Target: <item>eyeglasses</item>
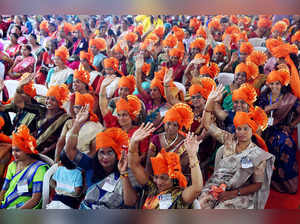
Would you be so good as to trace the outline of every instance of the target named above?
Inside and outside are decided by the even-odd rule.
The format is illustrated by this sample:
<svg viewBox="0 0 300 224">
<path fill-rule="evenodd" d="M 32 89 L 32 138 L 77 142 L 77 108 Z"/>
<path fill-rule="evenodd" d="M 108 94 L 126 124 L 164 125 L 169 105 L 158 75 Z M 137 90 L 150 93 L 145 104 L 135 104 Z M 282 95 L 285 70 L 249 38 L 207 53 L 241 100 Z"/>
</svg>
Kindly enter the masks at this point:
<svg viewBox="0 0 300 224">
<path fill-rule="evenodd" d="M 200 99 L 203 97 L 200 95 L 193 95 L 195 96 L 191 96 L 192 101 L 193 100 Z"/>
</svg>

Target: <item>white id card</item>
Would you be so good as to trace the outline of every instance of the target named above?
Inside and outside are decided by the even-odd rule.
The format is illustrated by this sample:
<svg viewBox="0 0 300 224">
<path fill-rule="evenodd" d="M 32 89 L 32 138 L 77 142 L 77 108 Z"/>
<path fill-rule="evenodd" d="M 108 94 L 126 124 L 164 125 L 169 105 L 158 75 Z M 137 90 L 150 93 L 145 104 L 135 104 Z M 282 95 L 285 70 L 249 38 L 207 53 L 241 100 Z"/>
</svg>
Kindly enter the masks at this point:
<svg viewBox="0 0 300 224">
<path fill-rule="evenodd" d="M 113 180 L 115 179 L 110 178 L 106 178 L 106 180 L 103 186 L 102 185 L 102 189 L 108 192 L 113 192 L 115 188 L 117 181 Z"/>
<path fill-rule="evenodd" d="M 23 184 L 19 184 L 18 183 L 17 188 L 18 193 L 24 193 L 29 192 L 28 187 L 29 186 L 25 183 L 21 183 Z"/>
<path fill-rule="evenodd" d="M 160 195 L 159 198 L 159 209 L 169 209 L 172 204 L 172 199 L 171 194 L 162 194 L 164 195 Z"/>
</svg>

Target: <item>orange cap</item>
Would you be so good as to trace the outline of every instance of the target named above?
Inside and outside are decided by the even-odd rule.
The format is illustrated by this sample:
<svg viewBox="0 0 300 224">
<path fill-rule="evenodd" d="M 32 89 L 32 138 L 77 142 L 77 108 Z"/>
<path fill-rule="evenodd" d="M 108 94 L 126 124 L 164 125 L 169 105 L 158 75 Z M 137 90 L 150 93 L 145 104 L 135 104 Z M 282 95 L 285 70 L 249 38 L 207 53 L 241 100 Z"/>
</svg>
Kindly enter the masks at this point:
<svg viewBox="0 0 300 224">
<path fill-rule="evenodd" d="M 249 42 L 243 42 L 242 44 L 241 42 L 240 51 L 242 53 L 246 53 L 244 54 L 250 55 L 252 52 L 254 48 L 252 44 Z"/>
<path fill-rule="evenodd" d="M 61 84 L 63 85 L 57 85 L 51 86 L 47 92 L 46 96 L 51 96 L 55 97 L 60 107 L 64 104 L 63 103 L 67 101 L 69 97 L 69 90 L 66 84 Z"/>
<path fill-rule="evenodd" d="M 214 80 L 210 78 L 204 77 L 205 78 L 196 79 L 198 80 L 193 79 L 193 83 L 191 87 L 189 89 L 189 95 L 192 96 L 198 94 L 198 93 L 207 100 L 208 96 L 212 90 L 212 89 L 216 87 L 216 84 Z"/>
<path fill-rule="evenodd" d="M 17 131 L 18 132 L 13 133 L 12 136 L 12 146 L 15 147 L 16 147 L 21 150 L 27 154 L 38 154 L 38 151 L 35 149 L 37 145 L 36 143 L 36 139 L 31 135 L 30 134 L 29 130 L 26 125 L 22 125 L 24 124 L 20 125 Z"/>
<path fill-rule="evenodd" d="M 220 69 L 216 63 L 210 63 L 209 67 L 208 64 L 204 65 L 200 68 L 200 75 L 204 75 L 207 74 L 213 79 L 219 74 L 220 70 Z"/>
<path fill-rule="evenodd" d="M 132 95 L 128 95 L 126 100 L 122 98 L 121 98 L 116 102 L 116 106 L 117 112 L 123 111 L 127 111 L 132 119 L 134 120 L 139 114 L 141 109 L 141 103 L 139 99 L 136 96 Z"/>
<path fill-rule="evenodd" d="M 131 95 L 135 89 L 136 83 L 135 79 L 133 75 L 130 75 L 126 76 L 122 76 L 119 81 L 118 84 L 119 89 L 121 87 L 127 87 L 129 90 Z"/>
</svg>

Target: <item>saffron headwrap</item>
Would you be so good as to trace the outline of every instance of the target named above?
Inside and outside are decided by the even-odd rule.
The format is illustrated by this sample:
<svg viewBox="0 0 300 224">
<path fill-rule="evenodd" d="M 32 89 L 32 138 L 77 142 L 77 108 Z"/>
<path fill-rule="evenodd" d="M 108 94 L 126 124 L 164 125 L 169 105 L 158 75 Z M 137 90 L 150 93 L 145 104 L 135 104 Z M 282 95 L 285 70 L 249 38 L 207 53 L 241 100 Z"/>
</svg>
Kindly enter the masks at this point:
<svg viewBox="0 0 300 224">
<path fill-rule="evenodd" d="M 279 31 L 278 32 L 280 33 L 278 34 L 282 34 L 287 31 L 288 25 L 285 23 L 287 22 L 281 21 L 279 21 L 275 23 L 271 30 L 271 32 Z"/>
<path fill-rule="evenodd" d="M 205 47 L 206 46 L 206 42 L 204 38 L 198 38 L 196 39 L 190 44 L 190 48 L 196 48 L 200 49 L 201 52 Z"/>
<path fill-rule="evenodd" d="M 250 107 L 253 107 L 253 103 L 255 102 L 257 98 L 257 94 L 255 89 L 251 84 L 245 83 L 241 85 L 240 88 L 237 89 L 233 91 L 232 97 L 232 101 L 242 100 L 247 103 Z"/>
<path fill-rule="evenodd" d="M 69 90 L 67 85 L 65 84 L 61 84 L 63 85 L 57 85 L 51 86 L 47 92 L 46 96 L 51 96 L 55 97 L 60 107 L 68 100 L 69 94 Z"/>
<path fill-rule="evenodd" d="M 247 81 L 253 80 L 258 76 L 259 72 L 258 66 L 255 64 L 251 62 L 247 62 L 245 63 L 241 63 L 237 66 L 235 70 L 235 74 L 242 72 L 244 72 L 246 73 Z"/>
<path fill-rule="evenodd" d="M 140 50 L 148 50 L 149 46 L 151 46 L 152 43 L 152 47 L 151 51 L 153 49 L 154 41 L 153 43 L 152 39 L 146 39 L 141 43 L 140 44 Z"/>
<path fill-rule="evenodd" d="M 94 46 L 100 51 L 104 51 L 106 48 L 106 40 L 103 38 L 97 38 L 93 39 L 90 39 L 89 43 L 89 47 Z"/>
<path fill-rule="evenodd" d="M 194 31 L 197 31 L 199 28 L 201 24 L 199 20 L 198 19 L 194 17 L 195 18 L 190 19 L 189 23 L 189 27 L 194 28 Z"/>
<path fill-rule="evenodd" d="M 98 118 L 94 112 L 93 113 L 94 102 L 94 98 L 91 94 L 85 93 L 87 94 L 80 94 L 79 92 L 75 92 L 75 101 L 74 105 L 77 105 L 84 106 L 88 104 L 89 105 L 89 109 L 90 121 L 98 122 Z"/>
<path fill-rule="evenodd" d="M 36 88 L 34 87 L 34 83 L 35 82 L 31 81 L 29 82 L 23 86 L 23 92 L 32 98 L 34 98 L 36 95 Z M 24 73 L 21 78 L 22 79 L 23 79 L 30 75 L 30 73 Z"/>
<path fill-rule="evenodd" d="M 200 75 L 204 75 L 207 74 L 213 79 L 219 74 L 220 70 L 220 69 L 217 64 L 212 62 L 208 67 L 208 64 L 204 65 L 200 68 Z"/>
<path fill-rule="evenodd" d="M 140 35 L 141 37 L 143 34 L 143 29 L 144 29 L 142 24 L 141 24 L 137 26 L 136 26 L 134 31 Z"/>
<path fill-rule="evenodd" d="M 256 50 L 255 50 L 247 57 L 246 62 L 251 62 L 257 65 L 258 66 L 264 65 L 266 63 L 267 59 L 267 55 L 263 52 Z"/>
<path fill-rule="evenodd" d="M 239 49 L 241 53 L 246 53 L 244 54 L 250 55 L 252 52 L 254 48 L 252 44 L 249 42 L 243 42 L 240 47 L 240 49 Z"/>
<path fill-rule="evenodd" d="M 75 30 L 80 32 L 83 38 L 84 36 L 85 38 L 84 30 L 83 32 L 82 24 L 81 23 L 77 23 L 74 27 L 73 25 L 73 31 L 75 31 Z"/>
<path fill-rule="evenodd" d="M 177 48 L 172 48 L 174 49 L 170 49 L 168 53 L 169 53 L 169 56 L 174 56 L 178 58 L 179 60 L 183 59 L 184 53 L 183 51 Z"/>
<path fill-rule="evenodd" d="M 65 22 L 64 22 L 63 26 L 59 28 L 62 29 L 63 29 L 64 33 L 67 35 L 73 31 L 73 29 L 74 29 L 72 24 Z"/>
<path fill-rule="evenodd" d="M 152 79 L 150 87 L 152 90 L 155 86 L 156 87 L 158 88 L 160 92 L 163 97 L 165 96 L 164 92 L 163 81 L 159 80 L 161 79 L 155 78 L 153 79 Z"/>
<path fill-rule="evenodd" d="M 272 52 L 272 49 L 278 46 L 283 44 L 284 43 L 280 40 L 272 38 L 270 38 L 266 40 L 266 46 L 269 52 Z"/>
<path fill-rule="evenodd" d="M 127 111 L 132 119 L 134 120 L 139 114 L 141 109 L 141 103 L 139 99 L 139 98 L 134 95 L 128 95 L 126 100 L 122 98 L 121 98 L 116 102 L 116 106 L 117 112 L 123 111 Z"/>
<path fill-rule="evenodd" d="M 21 150 L 27 154 L 38 154 L 38 151 L 35 149 L 37 145 L 36 143 L 36 139 L 31 135 L 30 136 L 30 132 L 26 125 L 22 125 L 24 124 L 20 125 L 17 131 L 18 132 L 13 133 L 12 136 L 12 146 L 15 147 L 16 147 Z"/>
<path fill-rule="evenodd" d="M 278 46 L 271 49 L 271 53 L 274 57 L 279 58 L 287 58 L 285 57 L 290 56 L 288 55 L 292 53 L 296 54 L 298 53 L 298 49 L 296 45 L 292 45 L 287 43 L 283 43 L 285 44 L 282 44 Z"/>
<path fill-rule="evenodd" d="M 208 27 L 209 29 L 220 30 L 221 30 L 221 25 L 218 19 L 214 18 L 210 23 L 209 21 Z"/>
<path fill-rule="evenodd" d="M 77 70 L 77 68 L 74 72 L 74 78 L 79 80 L 87 85 L 89 85 L 90 79 L 90 75 L 88 71 L 82 70 Z"/>
<path fill-rule="evenodd" d="M 180 131 L 184 126 L 186 130 L 189 130 L 194 118 L 194 112 L 193 114 L 191 107 L 186 104 L 182 103 L 178 103 L 173 106 L 167 111 L 163 120 L 164 123 L 171 122 L 177 122 L 177 124 L 179 125 Z"/>
<path fill-rule="evenodd" d="M 83 51 L 80 51 L 80 59 L 84 59 L 87 60 L 87 61 L 91 66 L 93 62 L 93 57 L 94 57 L 92 53 Z"/>
<path fill-rule="evenodd" d="M 154 33 L 150 33 L 146 38 L 146 39 L 144 40 L 149 39 L 155 44 L 158 43 L 159 39 L 160 40 L 158 36 Z"/>
<path fill-rule="evenodd" d="M 204 64 L 208 64 L 210 60 L 210 55 L 209 54 L 203 55 L 200 53 L 199 53 L 195 55 L 194 59 L 204 59 L 205 60 Z"/>
<path fill-rule="evenodd" d="M 260 18 L 257 23 L 258 27 L 261 28 L 270 28 L 272 25 L 272 20 L 271 20 L 267 18 Z"/>
<path fill-rule="evenodd" d="M 48 21 L 47 20 L 43 20 L 40 24 L 39 26 L 40 30 L 44 30 L 45 32 L 49 33 L 48 25 Z"/>
<path fill-rule="evenodd" d="M 10 143 L 10 144 L 12 143 L 12 139 L 8 136 L 2 133 L 0 133 L 0 142 L 3 143 L 3 142 L 6 143 Z M 5 122 L 2 116 L 0 116 L 0 131 L 5 124 Z"/>
<path fill-rule="evenodd" d="M 66 64 L 67 60 L 67 59 L 69 56 L 69 52 L 67 48 L 63 46 L 59 47 L 56 51 L 55 49 L 55 56 L 56 56 L 60 57 L 62 61 Z"/>
<path fill-rule="evenodd" d="M 177 44 L 178 42 L 177 38 L 173 35 L 168 35 L 163 41 L 163 46 L 166 47 L 174 48 Z"/>
<path fill-rule="evenodd" d="M 182 41 L 184 38 L 185 34 L 182 28 L 177 27 L 179 26 L 174 26 L 172 29 L 172 30 L 174 33 L 174 34 L 176 37 L 178 41 Z"/>
<path fill-rule="evenodd" d="M 196 79 L 198 80 L 194 79 L 192 81 L 193 85 L 189 88 L 189 95 L 191 96 L 195 95 L 199 93 L 201 96 L 207 100 L 208 96 L 212 90 L 212 89 L 216 87 L 216 84 L 214 80 L 210 78 L 204 77 L 205 78 Z"/>
<path fill-rule="evenodd" d="M 224 44 L 221 44 L 217 45 L 214 49 L 214 54 L 216 54 L 218 52 L 222 53 L 225 57 L 226 55 L 226 48 Z"/>
<path fill-rule="evenodd" d="M 144 63 L 142 67 L 142 72 L 146 75 L 148 76 L 150 72 L 151 68 L 151 64 Z"/>
<path fill-rule="evenodd" d="M 202 26 L 198 28 L 196 34 L 197 37 L 201 37 L 205 39 L 207 38 L 207 36 L 206 32 Z"/>
<path fill-rule="evenodd" d="M 160 26 L 154 30 L 153 33 L 156 34 L 161 40 L 164 36 L 164 31 L 165 33 L 164 28 L 163 26 Z"/>
<path fill-rule="evenodd" d="M 116 73 L 117 71 L 120 75 L 124 76 L 123 72 L 120 70 L 119 69 L 119 63 L 118 59 L 114 58 L 115 57 L 111 57 L 109 58 L 105 58 L 103 61 L 104 68 L 112 68 Z"/>
<path fill-rule="evenodd" d="M 155 156 L 150 158 L 154 175 L 158 175 L 167 174 L 172 179 L 177 179 L 180 187 L 185 188 L 187 185 L 187 181 L 185 177 L 182 173 L 182 167 L 181 169 L 180 159 L 178 154 L 174 152 L 166 152 L 164 148 L 157 154 L 156 158 Z"/>
<path fill-rule="evenodd" d="M 298 31 L 293 35 L 291 41 L 292 39 L 292 43 L 295 43 L 296 41 L 300 42 L 300 31 Z"/>
<path fill-rule="evenodd" d="M 260 147 L 266 151 L 268 151 L 266 144 L 262 138 L 256 133 L 259 127 L 263 130 L 267 127 L 268 122 L 268 118 L 264 110 L 259 107 L 255 107 L 255 109 L 248 113 L 244 112 L 236 112 L 233 122 L 236 128 L 242 125 L 243 125 L 247 124 L 252 130 L 253 134 L 256 138 L 259 147 Z"/>
<path fill-rule="evenodd" d="M 136 83 L 135 79 L 133 75 L 130 75 L 126 76 L 122 76 L 119 81 L 118 84 L 118 88 L 122 87 L 126 87 L 130 90 L 129 91 L 131 95 L 135 89 Z"/>
<path fill-rule="evenodd" d="M 114 128 L 109 128 L 104 131 L 97 134 L 96 137 L 96 149 L 98 150 L 101 148 L 106 148 L 111 147 L 114 151 L 116 153 L 118 161 L 121 157 L 121 152 L 123 148 L 128 148 L 129 141 L 128 134 L 120 128 L 118 128 L 112 127 Z"/>
<path fill-rule="evenodd" d="M 135 43 L 138 39 L 138 35 L 136 33 L 132 32 L 128 32 L 125 36 L 126 37 L 124 37 L 126 41 L 128 41 L 132 43 Z"/>
<path fill-rule="evenodd" d="M 284 69 L 279 69 L 281 70 L 275 70 L 269 73 L 267 77 L 266 83 L 268 84 L 279 81 L 282 84 L 280 85 L 287 86 L 290 82 L 290 75 L 289 71 Z"/>
</svg>

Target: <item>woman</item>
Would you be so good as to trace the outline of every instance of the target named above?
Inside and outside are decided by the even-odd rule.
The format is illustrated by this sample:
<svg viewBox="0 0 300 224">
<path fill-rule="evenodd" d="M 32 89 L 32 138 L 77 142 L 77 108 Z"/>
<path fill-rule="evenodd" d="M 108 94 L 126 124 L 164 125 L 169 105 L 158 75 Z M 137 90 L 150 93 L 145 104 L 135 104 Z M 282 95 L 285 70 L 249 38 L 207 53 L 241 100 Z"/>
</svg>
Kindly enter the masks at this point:
<svg viewBox="0 0 300 224">
<path fill-rule="evenodd" d="M 41 202 L 43 181 L 44 175 L 48 168 L 47 164 L 37 159 L 37 155 L 38 153 L 35 148 L 36 146 L 36 141 L 34 137 L 30 135 L 29 130 L 25 125 L 19 127 L 17 132 L 13 134 L 12 141 L 12 153 L 15 161 L 11 163 L 8 167 L 4 185 L 3 186 L 0 195 L 1 204 L 1 208 L 10 209 L 14 208 L 27 209 L 34 209 L 41 208 Z"/>
<path fill-rule="evenodd" d="M 151 163 L 154 173 L 154 177 L 149 177 L 140 163 L 138 153 L 138 142 L 151 134 L 154 129 L 152 125 L 147 124 L 146 126 L 141 126 L 131 138 L 128 154 L 128 158 L 129 166 L 138 182 L 143 186 L 146 199 L 143 205 L 143 209 L 178 209 L 189 208 L 198 195 L 202 188 L 203 184 L 202 176 L 197 157 L 197 153 L 199 144 L 200 143 L 193 134 L 189 133 L 184 143 L 189 159 L 189 163 L 191 171 L 192 184 L 187 187 L 187 181 L 182 172 L 179 155 L 173 152 L 167 152 L 163 149 L 157 156 L 151 159 Z M 125 205 L 133 206 L 136 201 L 131 198 L 129 194 L 124 194 L 124 199 Z M 131 185 L 124 185 L 124 192 L 133 190 Z"/>
<path fill-rule="evenodd" d="M 75 100 L 73 108 L 75 115 L 79 113 L 80 109 L 84 107 L 85 105 L 89 105 L 89 118 L 80 128 L 79 136 L 78 140 L 77 149 L 81 152 L 86 154 L 90 157 L 93 157 L 96 153 L 96 134 L 104 129 L 102 125 L 100 124 L 96 115 L 93 111 L 94 103 L 94 97 L 88 93 L 84 94 L 77 92 L 75 94 Z M 68 120 L 65 124 L 57 144 L 56 148 L 55 157 L 55 161 L 59 161 L 59 156 L 66 143 L 68 139 L 72 137 L 71 134 L 71 128 L 76 118 Z"/>
<path fill-rule="evenodd" d="M 112 80 L 111 78 L 107 78 L 102 82 L 102 87 L 100 93 L 99 103 L 103 118 L 104 122 L 104 126 L 107 128 L 115 127 L 119 127 L 127 133 L 130 138 L 138 128 L 135 123 L 137 117 L 140 113 L 141 109 L 141 102 L 136 96 L 132 95 L 127 95 L 125 99 L 120 97 L 116 102 L 116 108 L 117 116 L 114 116 L 108 107 L 108 102 L 105 94 L 106 90 L 106 86 L 109 85 Z M 145 163 L 146 154 L 148 149 L 149 142 L 147 138 L 146 140 L 141 142 L 139 150 L 142 162 Z"/>
<path fill-rule="evenodd" d="M 233 90 L 237 89 L 243 84 L 247 82 L 250 83 L 257 77 L 259 71 L 258 70 L 258 66 L 251 62 L 247 62 L 245 63 L 241 63 L 236 67 L 235 72 L 233 83 L 231 85 L 225 86 L 225 91 L 226 91 L 222 102 L 222 106 L 224 110 L 229 111 L 233 109 L 232 94 Z"/>
<path fill-rule="evenodd" d="M 267 117 L 263 110 L 259 108 L 255 108 L 255 110 L 249 113 L 243 112 L 237 112 L 234 118 L 235 134 L 231 134 L 215 126 L 212 121 L 211 112 L 205 112 L 204 117 L 204 126 L 212 136 L 218 139 L 224 145 L 218 149 L 215 161 L 215 168 L 213 174 L 206 183 L 199 198 L 198 198 L 201 208 L 222 209 L 239 209 L 243 208 L 254 209 L 263 209 L 267 201 L 269 193 L 274 161 L 274 156 L 261 148 L 266 148 L 263 139 L 256 134 L 258 127 L 266 128 L 267 124 Z M 218 91 L 212 91 L 208 98 L 210 100 L 218 95 Z"/>
<path fill-rule="evenodd" d="M 31 46 L 32 50 L 32 54 L 36 55 L 38 57 L 41 53 L 41 52 L 43 49 L 39 44 L 37 41 L 37 36 L 35 34 L 31 33 L 29 36 L 29 43 Z"/>
<path fill-rule="evenodd" d="M 20 52 L 21 46 L 17 41 L 19 37 L 16 33 L 11 33 L 9 37 L 10 37 L 10 43 L 5 50 L 6 53 L 8 54 L 10 58 L 14 60 L 14 59 Z"/>
<path fill-rule="evenodd" d="M 35 59 L 32 55 L 31 53 L 32 49 L 30 45 L 23 45 L 21 49 L 21 53 L 22 55 L 15 58 L 14 63 L 7 73 L 6 80 L 15 80 L 20 78 L 23 74 L 24 73 L 29 72 L 27 73 L 32 73 L 34 70 Z"/>
<path fill-rule="evenodd" d="M 165 131 L 159 134 L 153 136 L 150 143 L 147 157 L 146 166 L 148 172 L 151 173 L 150 164 L 150 157 L 156 156 L 161 150 L 163 148 L 168 152 L 176 152 L 180 156 L 182 169 L 185 176 L 189 177 L 190 173 L 188 169 L 188 160 L 186 150 L 183 146 L 183 144 L 185 137 L 184 133 L 182 133 L 182 129 L 189 130 L 194 118 L 194 115 L 191 108 L 187 104 L 181 103 L 177 103 L 167 111 L 165 115 L 163 120 L 164 126 Z"/>
<path fill-rule="evenodd" d="M 55 51 L 54 63 L 57 66 L 49 70 L 46 81 L 46 85 L 48 88 L 54 85 L 66 84 L 70 87 L 72 83 L 73 77 L 73 70 L 66 66 L 67 60 L 69 56 L 68 50 L 64 47 L 61 47 L 56 50 Z"/>
<path fill-rule="evenodd" d="M 96 144 L 97 152 L 95 156 L 89 157 L 76 149 L 78 139 L 78 135 L 81 125 L 85 123 L 89 116 L 88 114 L 88 110 L 85 106 L 77 115 L 71 130 L 71 136 L 67 142 L 66 149 L 66 153 L 69 159 L 74 162 L 77 166 L 86 171 L 86 181 L 88 188 L 87 194 L 81 204 L 80 209 L 115 209 L 123 207 L 123 187 L 118 168 L 118 161 L 121 156 L 121 151 L 128 147 L 129 138 L 127 134 L 119 128 L 110 128 L 97 134 L 96 139 Z"/>
<path fill-rule="evenodd" d="M 282 69 L 270 72 L 266 81 L 268 88 L 258 97 L 257 105 L 261 106 L 269 116 L 269 127 L 263 134 L 264 138 L 268 140 L 267 143 L 269 150 L 276 157 L 275 164 L 275 170 L 272 179 L 272 185 L 278 192 L 292 193 L 296 193 L 298 189 L 298 164 L 296 158 L 297 147 L 292 137 L 292 131 L 296 126 L 299 121 L 300 117 L 299 118 L 300 106 L 297 97 L 292 94 L 289 89 L 290 77 L 289 71 Z"/>
<path fill-rule="evenodd" d="M 35 134 L 37 141 L 37 145 L 36 149 L 41 153 L 46 155 L 51 158 L 54 159 L 56 144 L 59 138 L 65 123 L 69 118 L 63 107 L 64 102 L 66 102 L 69 96 L 69 91 L 67 86 L 64 84 L 62 85 L 57 85 L 50 87 L 47 93 L 46 104 L 47 110 L 45 116 L 38 123 L 38 128 Z"/>
<path fill-rule="evenodd" d="M 93 39 L 90 39 L 89 44 L 89 50 L 93 55 L 93 66 L 95 66 L 96 67 L 98 71 L 102 71 L 103 68 L 102 63 L 106 56 L 104 53 L 104 52 L 106 49 L 106 40 L 103 38 L 97 38 Z"/>
</svg>

